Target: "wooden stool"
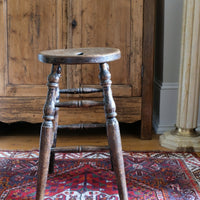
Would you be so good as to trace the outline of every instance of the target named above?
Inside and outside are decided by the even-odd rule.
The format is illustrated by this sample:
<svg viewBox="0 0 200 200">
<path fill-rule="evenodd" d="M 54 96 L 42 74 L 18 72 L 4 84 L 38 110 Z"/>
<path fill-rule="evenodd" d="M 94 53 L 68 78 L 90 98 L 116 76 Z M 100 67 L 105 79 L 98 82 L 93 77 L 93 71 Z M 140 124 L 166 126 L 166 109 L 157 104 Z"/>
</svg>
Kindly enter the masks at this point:
<svg viewBox="0 0 200 200">
<path fill-rule="evenodd" d="M 121 143 L 119 125 L 116 116 L 117 114 L 114 100 L 112 95 L 111 84 L 111 76 L 107 62 L 113 61 L 119 59 L 121 56 L 120 50 L 112 48 L 81 48 L 79 49 L 63 49 L 42 51 L 38 56 L 38 59 L 42 62 L 52 64 L 52 70 L 48 78 L 48 92 L 45 105 L 44 106 L 44 116 L 43 114 L 44 121 L 41 127 L 40 140 L 40 150 L 38 172 L 36 200 L 41 200 L 44 198 L 46 182 L 47 181 L 48 171 L 52 172 L 53 170 L 54 156 L 55 152 L 75 152 L 86 151 L 90 152 L 93 151 L 110 150 L 112 165 L 116 175 L 120 200 L 128 200 L 124 166 Z M 75 127 L 78 125 L 58 126 L 58 111 L 59 107 L 71 107 L 69 108 L 85 107 L 100 106 L 104 105 L 106 120 L 106 125 L 109 147 L 103 147 L 91 146 L 56 148 L 57 128 Z M 61 68 L 60 64 L 84 64 L 87 63 L 98 63 L 100 67 L 100 72 L 99 76 L 101 83 L 102 89 L 87 88 L 67 89 L 59 90 L 59 80 L 61 73 Z M 93 101 L 83 101 L 59 102 L 59 97 L 60 93 L 68 93 L 72 94 L 83 93 L 92 93 L 95 92 L 103 92 L 104 100 L 103 102 Z"/>
</svg>

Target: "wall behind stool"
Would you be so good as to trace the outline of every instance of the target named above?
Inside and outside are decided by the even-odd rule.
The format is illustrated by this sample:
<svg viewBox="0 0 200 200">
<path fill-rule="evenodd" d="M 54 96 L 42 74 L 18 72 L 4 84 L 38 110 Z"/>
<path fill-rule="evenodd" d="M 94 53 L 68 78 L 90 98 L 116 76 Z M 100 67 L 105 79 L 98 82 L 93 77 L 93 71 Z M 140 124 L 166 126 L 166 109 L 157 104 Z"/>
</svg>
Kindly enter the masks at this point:
<svg viewBox="0 0 200 200">
<path fill-rule="evenodd" d="M 178 94 L 179 69 L 180 65 L 181 36 L 182 24 L 183 0 L 157 0 L 157 16 L 156 41 L 155 64 L 154 91 L 153 119 L 153 126 L 156 133 L 162 133 L 171 129 L 174 129 L 176 121 L 177 104 Z M 200 126 L 200 113 L 199 111 L 198 125 Z"/>
</svg>

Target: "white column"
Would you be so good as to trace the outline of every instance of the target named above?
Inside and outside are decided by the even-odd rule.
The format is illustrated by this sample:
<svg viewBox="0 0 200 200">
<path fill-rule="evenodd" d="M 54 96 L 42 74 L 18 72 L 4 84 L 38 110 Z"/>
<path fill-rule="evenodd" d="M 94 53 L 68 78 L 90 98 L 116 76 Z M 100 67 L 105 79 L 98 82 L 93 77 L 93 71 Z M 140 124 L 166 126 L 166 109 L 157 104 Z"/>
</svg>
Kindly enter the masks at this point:
<svg viewBox="0 0 200 200">
<path fill-rule="evenodd" d="M 162 146 L 176 150 L 200 150 L 200 138 L 199 133 L 195 130 L 197 127 L 198 110 L 199 106 L 198 104 L 199 100 L 200 80 L 200 0 L 184 0 L 183 20 L 182 29 L 181 57 L 180 64 L 179 88 L 178 99 L 177 117 L 176 124 L 176 129 L 172 131 L 164 133 L 160 138 L 160 142 Z"/>
</svg>

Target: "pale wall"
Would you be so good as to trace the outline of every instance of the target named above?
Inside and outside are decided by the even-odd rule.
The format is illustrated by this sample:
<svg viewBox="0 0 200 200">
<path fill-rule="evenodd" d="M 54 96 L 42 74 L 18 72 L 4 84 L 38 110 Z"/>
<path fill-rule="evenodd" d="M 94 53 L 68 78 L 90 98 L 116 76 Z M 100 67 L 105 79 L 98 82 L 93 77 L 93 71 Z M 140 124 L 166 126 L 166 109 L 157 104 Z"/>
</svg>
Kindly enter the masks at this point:
<svg viewBox="0 0 200 200">
<path fill-rule="evenodd" d="M 178 81 L 179 77 L 180 57 L 181 36 L 182 22 L 183 0 L 157 0 L 160 7 L 163 2 L 164 9 L 163 24 L 161 21 L 160 11 L 158 10 L 158 24 L 157 32 L 159 36 L 162 32 L 161 30 L 163 26 L 163 37 L 156 37 L 156 42 L 155 69 L 154 92 L 153 118 L 153 125 L 156 133 L 162 133 L 171 129 L 174 129 L 176 121 L 177 102 L 178 94 Z M 200 119 L 198 123 L 200 125 Z"/>
</svg>

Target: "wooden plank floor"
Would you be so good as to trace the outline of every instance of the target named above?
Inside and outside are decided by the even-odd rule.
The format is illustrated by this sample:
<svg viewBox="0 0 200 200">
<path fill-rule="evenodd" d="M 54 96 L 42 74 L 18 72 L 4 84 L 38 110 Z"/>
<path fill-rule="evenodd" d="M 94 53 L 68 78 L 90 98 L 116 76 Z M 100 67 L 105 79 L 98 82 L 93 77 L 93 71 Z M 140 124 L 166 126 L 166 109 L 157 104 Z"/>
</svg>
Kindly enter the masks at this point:
<svg viewBox="0 0 200 200">
<path fill-rule="evenodd" d="M 0 150 L 30 150 L 39 148 L 39 138 L 40 126 L 39 124 L 35 125 L 24 123 L 8 125 L 2 124 L 0 126 L 1 133 L 0 136 Z M 159 135 L 153 134 L 153 140 L 141 140 L 139 137 L 139 127 L 140 127 L 138 123 L 129 125 L 125 124 L 120 124 L 122 142 L 123 150 L 126 151 L 171 151 L 165 148 L 164 148 L 159 145 Z M 104 128 L 99 129 L 81 130 L 67 131 L 59 131 L 57 142 L 57 146 L 78 145 L 107 145 L 107 141 L 106 132 Z"/>
</svg>

